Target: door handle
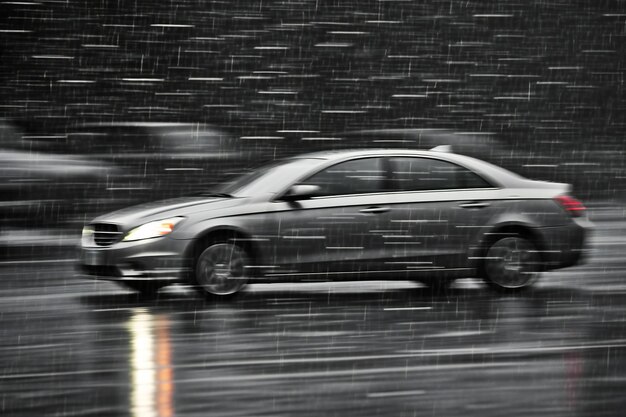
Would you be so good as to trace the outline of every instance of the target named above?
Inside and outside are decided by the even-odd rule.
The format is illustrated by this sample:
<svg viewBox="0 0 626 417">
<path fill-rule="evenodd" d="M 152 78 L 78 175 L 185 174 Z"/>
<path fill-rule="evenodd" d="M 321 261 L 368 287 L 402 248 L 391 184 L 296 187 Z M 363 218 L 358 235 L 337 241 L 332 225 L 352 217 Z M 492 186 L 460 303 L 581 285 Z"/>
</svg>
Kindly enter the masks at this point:
<svg viewBox="0 0 626 417">
<path fill-rule="evenodd" d="M 462 208 L 483 208 L 488 207 L 491 205 L 489 203 L 480 201 L 474 201 L 472 202 L 465 203 L 458 205 Z"/>
<path fill-rule="evenodd" d="M 372 207 L 365 208 L 360 210 L 361 213 L 370 214 L 378 214 L 388 212 L 390 209 L 387 207 L 374 206 Z"/>
</svg>

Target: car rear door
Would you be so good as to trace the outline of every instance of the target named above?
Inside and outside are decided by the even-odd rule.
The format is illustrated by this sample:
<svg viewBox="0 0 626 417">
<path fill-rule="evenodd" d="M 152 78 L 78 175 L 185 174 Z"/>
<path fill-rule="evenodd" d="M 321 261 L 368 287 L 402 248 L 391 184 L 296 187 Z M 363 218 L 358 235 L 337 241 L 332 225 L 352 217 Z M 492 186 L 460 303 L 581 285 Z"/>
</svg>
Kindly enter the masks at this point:
<svg viewBox="0 0 626 417">
<path fill-rule="evenodd" d="M 389 197 L 390 217 L 390 227 L 384 237 L 384 247 L 387 251 L 386 269 L 411 270 L 457 268 L 467 267 L 468 248 L 494 213 L 494 208 L 490 200 L 495 197 L 496 188 L 476 174 L 463 167 L 440 159 L 421 157 L 390 157 L 390 164 L 392 192 Z"/>
</svg>

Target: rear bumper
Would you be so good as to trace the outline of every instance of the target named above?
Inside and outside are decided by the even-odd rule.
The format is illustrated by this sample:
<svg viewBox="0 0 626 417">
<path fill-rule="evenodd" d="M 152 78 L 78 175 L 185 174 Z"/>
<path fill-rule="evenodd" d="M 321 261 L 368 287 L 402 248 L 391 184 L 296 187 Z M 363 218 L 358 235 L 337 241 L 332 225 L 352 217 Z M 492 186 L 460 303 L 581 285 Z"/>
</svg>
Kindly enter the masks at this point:
<svg viewBox="0 0 626 417">
<path fill-rule="evenodd" d="M 540 250 L 545 264 L 545 269 L 548 270 L 567 267 L 583 263 L 585 258 L 586 251 L 585 244 L 592 229 L 593 225 L 587 218 L 574 218 L 572 223 L 564 226 L 548 227 L 544 227 L 536 229 L 541 237 L 542 247 Z"/>
<path fill-rule="evenodd" d="M 118 281 L 142 281 L 179 282 L 185 280 L 189 264 L 184 256 L 187 246 L 191 241 L 165 238 L 158 238 L 143 241 L 129 242 L 119 242 L 107 247 L 91 246 L 84 246 L 80 248 L 79 258 L 77 266 L 78 270 L 85 278 Z"/>
</svg>

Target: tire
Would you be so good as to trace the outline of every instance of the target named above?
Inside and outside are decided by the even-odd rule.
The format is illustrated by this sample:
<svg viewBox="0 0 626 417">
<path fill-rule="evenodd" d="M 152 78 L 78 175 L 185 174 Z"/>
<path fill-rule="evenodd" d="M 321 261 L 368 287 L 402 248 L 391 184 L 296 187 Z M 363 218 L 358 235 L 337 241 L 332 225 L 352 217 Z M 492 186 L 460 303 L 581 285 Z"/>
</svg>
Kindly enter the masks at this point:
<svg viewBox="0 0 626 417">
<path fill-rule="evenodd" d="M 210 244 L 205 250 L 201 252 L 196 261 L 195 268 L 195 285 L 198 290 L 209 296 L 226 296 L 234 294 L 238 292 L 246 286 L 248 280 L 246 268 L 249 264 L 249 257 L 245 250 L 240 245 L 222 242 Z"/>
<path fill-rule="evenodd" d="M 118 283 L 123 287 L 139 293 L 144 296 L 150 296 L 154 295 L 162 288 L 167 285 L 151 281 L 122 281 Z"/>
<path fill-rule="evenodd" d="M 508 236 L 495 241 L 488 249 L 482 266 L 483 278 L 488 285 L 493 288 L 500 291 L 514 291 L 526 288 L 533 284 L 540 277 L 541 263 L 541 258 L 534 244 L 528 239 L 518 236 Z"/>
</svg>

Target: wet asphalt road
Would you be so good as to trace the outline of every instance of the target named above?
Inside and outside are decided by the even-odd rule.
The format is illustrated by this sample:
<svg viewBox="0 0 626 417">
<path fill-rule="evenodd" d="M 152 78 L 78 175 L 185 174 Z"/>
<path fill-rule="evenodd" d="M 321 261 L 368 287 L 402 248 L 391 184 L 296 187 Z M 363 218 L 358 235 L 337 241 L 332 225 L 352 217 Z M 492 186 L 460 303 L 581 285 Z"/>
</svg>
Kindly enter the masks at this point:
<svg viewBox="0 0 626 417">
<path fill-rule="evenodd" d="M 615 209 L 592 213 L 597 226 L 586 265 L 545 274 L 535 290 L 518 295 L 501 295 L 490 292 L 476 280 L 462 280 L 447 296 L 438 296 L 411 282 L 272 285 L 255 285 L 232 301 L 207 301 L 182 286 L 164 289 L 156 300 L 142 299 L 110 283 L 81 280 L 74 275 L 71 249 L 57 249 L 53 259 L 4 260 L 0 264 L 0 414 L 4 416 L 360 416 L 624 416 L 626 410 L 626 215 Z"/>
</svg>

